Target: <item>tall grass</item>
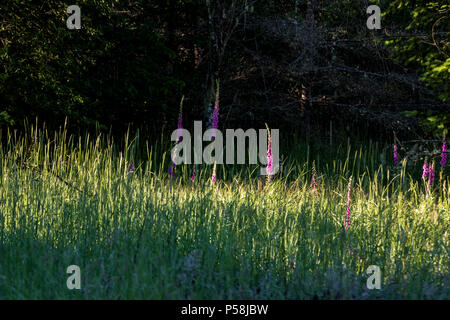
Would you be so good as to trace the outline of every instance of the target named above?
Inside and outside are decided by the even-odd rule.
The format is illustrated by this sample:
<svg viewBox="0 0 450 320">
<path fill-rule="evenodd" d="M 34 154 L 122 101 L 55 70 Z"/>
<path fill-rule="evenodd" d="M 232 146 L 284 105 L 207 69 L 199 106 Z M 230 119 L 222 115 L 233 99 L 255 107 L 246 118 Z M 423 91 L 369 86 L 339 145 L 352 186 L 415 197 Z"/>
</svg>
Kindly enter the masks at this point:
<svg viewBox="0 0 450 320">
<path fill-rule="evenodd" d="M 27 133 L 1 132 L 0 164 L 0 299 L 351 299 L 415 299 L 424 298 L 449 299 L 450 197 L 448 174 L 441 173 L 433 189 L 426 193 L 426 184 L 420 179 L 420 164 L 416 167 L 404 160 L 398 167 L 391 164 L 391 147 L 372 142 L 357 146 L 347 143 L 333 148 L 322 144 L 316 145 L 297 138 L 281 150 L 283 161 L 281 170 L 270 183 L 260 183 L 258 165 L 218 165 L 218 183 L 210 185 L 211 166 L 197 166 L 195 183 L 190 180 L 193 167 L 186 165 L 177 166 L 176 178 L 169 180 L 167 170 L 170 160 L 170 143 L 163 137 L 154 141 L 143 141 L 138 133 L 132 137 L 128 135 L 118 144 L 109 136 L 81 137 L 68 136 L 64 128 L 54 134 L 31 127 Z M 369 265 L 378 265 L 382 272 L 382 290 L 366 289 L 366 271 Z M 73 264 L 81 266 L 82 290 L 68 290 L 66 268 Z M 347 183 L 353 178 L 351 224 L 345 233 Z M 317 195 L 310 187 L 313 166 L 317 172 Z M 135 172 L 130 173 L 128 167 L 132 160 Z"/>
</svg>

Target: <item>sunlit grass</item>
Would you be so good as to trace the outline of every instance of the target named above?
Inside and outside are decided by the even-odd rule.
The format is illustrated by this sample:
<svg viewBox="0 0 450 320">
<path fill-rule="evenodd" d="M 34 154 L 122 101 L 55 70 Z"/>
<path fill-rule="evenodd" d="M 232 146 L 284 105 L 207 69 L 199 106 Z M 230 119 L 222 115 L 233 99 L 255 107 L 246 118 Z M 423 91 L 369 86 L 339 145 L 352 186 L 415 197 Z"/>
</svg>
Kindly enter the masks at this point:
<svg viewBox="0 0 450 320">
<path fill-rule="evenodd" d="M 177 166 L 175 179 L 170 180 L 167 173 L 170 145 L 162 138 L 157 141 L 142 141 L 138 134 L 132 139 L 126 136 L 123 143 L 116 143 L 108 137 L 69 137 L 64 130 L 53 134 L 31 129 L 25 136 L 3 131 L 0 170 L 0 299 L 243 299 L 317 299 L 424 298 L 449 299 L 450 198 L 448 173 L 438 173 L 434 188 L 427 193 L 420 175 L 420 164 L 416 167 L 404 161 L 397 167 L 392 165 L 390 150 L 372 142 L 354 147 L 348 143 L 338 147 L 318 146 L 298 139 L 280 150 L 284 158 L 281 172 L 268 184 L 258 176 L 258 166 L 217 166 L 217 184 L 210 185 L 212 166 L 197 166 L 195 183 L 190 182 L 192 166 Z M 365 272 L 369 265 L 378 265 L 382 272 L 382 290 L 367 290 Z M 66 268 L 73 264 L 81 266 L 82 290 L 68 290 Z M 345 232 L 347 184 L 351 175 L 353 182 L 350 230 Z M 318 195 L 311 190 L 312 165 L 317 169 Z M 135 172 L 127 171 L 132 160 Z"/>
</svg>

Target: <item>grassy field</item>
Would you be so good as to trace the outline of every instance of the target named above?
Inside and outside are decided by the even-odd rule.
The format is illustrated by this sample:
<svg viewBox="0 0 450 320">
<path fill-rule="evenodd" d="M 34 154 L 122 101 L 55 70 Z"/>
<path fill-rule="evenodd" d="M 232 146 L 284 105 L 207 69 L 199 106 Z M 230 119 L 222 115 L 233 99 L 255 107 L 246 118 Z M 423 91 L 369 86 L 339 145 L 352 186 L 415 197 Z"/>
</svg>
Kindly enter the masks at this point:
<svg viewBox="0 0 450 320">
<path fill-rule="evenodd" d="M 369 142 L 362 145 L 318 145 L 298 139 L 288 148 L 281 148 L 283 159 L 282 171 L 269 183 L 258 177 L 258 165 L 218 166 L 218 178 L 215 184 L 210 183 L 212 166 L 198 166 L 195 181 L 190 181 L 192 166 L 178 166 L 173 181 L 167 175 L 170 146 L 165 140 L 142 142 L 139 136 L 127 137 L 120 144 L 107 137 L 68 137 L 63 129 L 55 134 L 31 129 L 26 135 L 2 132 L 0 172 L 0 299 L 397 299 L 450 299 L 449 253 L 450 207 L 449 171 L 436 170 L 436 181 L 430 189 L 421 178 L 421 164 L 411 164 L 403 158 L 398 166 L 393 166 L 391 147 Z M 66 285 L 68 266 L 74 264 L 81 268 L 82 290 L 69 290 Z M 382 273 L 381 290 L 368 290 L 366 270 L 370 264 L 379 266 Z M 345 233 L 348 182 L 352 176 L 350 226 Z M 317 172 L 317 194 L 311 188 L 313 165 Z M 128 171 L 131 161 L 134 166 L 133 172 Z"/>
</svg>

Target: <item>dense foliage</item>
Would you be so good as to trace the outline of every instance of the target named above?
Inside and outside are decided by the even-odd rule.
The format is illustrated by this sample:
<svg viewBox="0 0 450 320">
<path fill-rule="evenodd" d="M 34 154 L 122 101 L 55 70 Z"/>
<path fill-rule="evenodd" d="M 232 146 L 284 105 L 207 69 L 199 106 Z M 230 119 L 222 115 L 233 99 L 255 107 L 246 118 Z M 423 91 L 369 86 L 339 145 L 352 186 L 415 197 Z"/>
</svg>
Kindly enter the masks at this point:
<svg viewBox="0 0 450 320">
<path fill-rule="evenodd" d="M 388 132 L 418 128 L 401 113 L 408 110 L 410 115 L 425 115 L 431 127 L 438 128 L 440 133 L 448 123 L 448 105 L 440 102 L 449 99 L 449 33 L 448 5 L 446 1 L 423 1 L 396 0 L 387 4 L 382 1 L 329 1 L 307 0 L 258 1 L 242 0 L 212 1 L 191 0 L 77 1 L 82 11 L 82 30 L 67 30 L 67 4 L 60 0 L 50 0 L 42 3 L 25 0 L 3 1 L 0 6 L 0 125 L 23 126 L 24 119 L 34 122 L 36 117 L 51 126 L 58 126 L 68 117 L 71 128 L 87 129 L 97 127 L 121 131 L 129 125 L 149 128 L 174 127 L 179 102 L 184 94 L 186 118 L 207 120 L 217 81 L 220 80 L 221 92 L 222 123 L 229 125 L 261 125 L 269 119 L 277 126 L 309 127 L 315 124 L 328 128 L 330 121 L 345 128 L 349 122 L 361 128 L 384 129 Z M 367 30 L 366 25 L 366 7 L 373 3 L 380 5 L 383 13 L 382 30 Z M 381 46 L 376 39 L 385 41 L 389 46 Z M 408 32 L 412 37 L 397 36 Z"/>
<path fill-rule="evenodd" d="M 0 5 L 0 16 L 2 20 L 2 31 L 0 99 L 2 107 L 2 121 L 10 124 L 19 122 L 26 118 L 32 120 L 36 117 L 53 124 L 61 123 L 65 117 L 70 117 L 72 125 L 88 128 L 97 122 L 103 126 L 126 124 L 143 118 L 148 123 L 154 123 L 160 120 L 167 112 L 168 105 L 176 103 L 184 82 L 170 70 L 176 55 L 163 42 L 154 30 L 153 7 L 142 2 L 125 8 L 112 7 L 107 1 L 77 1 L 82 10 L 82 30 L 68 30 L 66 26 L 66 7 L 63 1 L 52 0 L 41 3 L 28 1 L 9 1 Z M 128 13 L 120 10 L 139 10 L 137 15 L 133 11 Z"/>
<path fill-rule="evenodd" d="M 450 5 L 447 0 L 435 1 L 425 1 L 419 4 L 415 1 L 405 0 L 398 0 L 390 2 L 387 18 L 396 21 L 400 21 L 404 24 L 407 35 L 394 39 L 386 41 L 387 44 L 395 49 L 396 58 L 405 65 L 414 68 L 421 75 L 421 79 L 434 89 L 441 99 L 445 101 L 450 101 Z M 426 120 L 426 124 L 432 129 L 438 129 L 438 133 L 444 131 L 448 134 L 448 127 L 450 123 L 450 112 L 439 113 L 429 112 L 414 112 L 413 115 L 419 114 Z"/>
</svg>

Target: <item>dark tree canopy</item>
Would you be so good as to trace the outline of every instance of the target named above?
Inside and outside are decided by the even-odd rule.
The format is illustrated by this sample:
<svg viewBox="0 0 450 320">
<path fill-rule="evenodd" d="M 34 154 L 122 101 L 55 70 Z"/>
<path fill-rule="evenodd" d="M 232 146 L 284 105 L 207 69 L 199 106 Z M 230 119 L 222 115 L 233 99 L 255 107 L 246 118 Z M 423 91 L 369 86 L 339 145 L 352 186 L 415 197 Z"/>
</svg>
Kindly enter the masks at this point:
<svg viewBox="0 0 450 320">
<path fill-rule="evenodd" d="M 449 123 L 450 78 L 449 5 L 447 1 L 335 1 L 301 0 L 262 1 L 240 0 L 212 1 L 194 0 L 76 1 L 82 12 L 82 29 L 69 31 L 66 26 L 67 4 L 59 0 L 40 2 L 17 0 L 0 3 L 0 125 L 21 127 L 25 118 L 32 122 L 36 118 L 50 126 L 59 126 L 67 117 L 72 128 L 124 130 L 128 125 L 153 129 L 175 126 L 180 100 L 185 95 L 185 119 L 207 120 L 217 83 L 221 86 L 221 123 L 230 126 L 260 125 L 269 120 L 275 125 L 310 128 L 315 125 L 328 127 L 329 122 L 382 128 L 387 132 L 409 128 L 422 118 L 431 129 L 442 132 Z M 371 4 L 378 4 L 383 11 L 382 30 L 368 30 L 366 7 Z"/>
</svg>

